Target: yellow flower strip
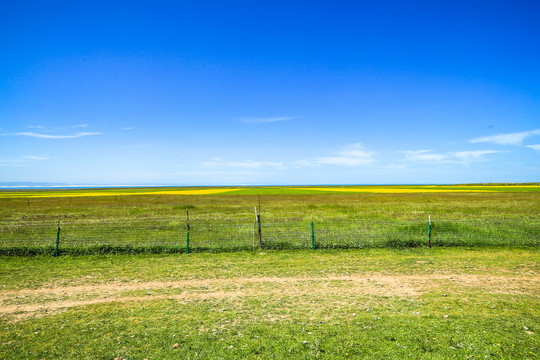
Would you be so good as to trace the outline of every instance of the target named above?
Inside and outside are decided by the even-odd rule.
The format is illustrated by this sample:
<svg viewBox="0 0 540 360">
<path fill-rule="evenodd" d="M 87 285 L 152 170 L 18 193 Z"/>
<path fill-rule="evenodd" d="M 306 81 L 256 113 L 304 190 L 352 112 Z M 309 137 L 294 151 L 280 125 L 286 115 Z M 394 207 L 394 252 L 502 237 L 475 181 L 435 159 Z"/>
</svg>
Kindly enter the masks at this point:
<svg viewBox="0 0 540 360">
<path fill-rule="evenodd" d="M 382 188 L 372 187 L 350 188 L 336 188 L 330 187 L 326 188 L 322 187 L 321 188 L 310 187 L 308 188 L 299 188 L 297 189 L 306 190 L 326 191 L 333 192 L 351 192 L 374 193 L 432 193 L 455 192 L 491 192 L 491 190 L 483 190 L 469 189 L 465 190 L 449 189 L 437 189 L 415 188 Z"/>
<path fill-rule="evenodd" d="M 194 190 L 178 190 L 144 191 L 137 191 L 129 192 L 129 190 L 115 192 L 95 190 L 80 191 L 50 192 L 49 191 L 43 192 L 12 192 L 0 193 L 0 198 L 24 197 L 27 198 L 46 198 L 69 197 L 88 197 L 111 196 L 138 195 L 206 195 L 237 191 L 239 189 L 196 189 Z"/>
</svg>

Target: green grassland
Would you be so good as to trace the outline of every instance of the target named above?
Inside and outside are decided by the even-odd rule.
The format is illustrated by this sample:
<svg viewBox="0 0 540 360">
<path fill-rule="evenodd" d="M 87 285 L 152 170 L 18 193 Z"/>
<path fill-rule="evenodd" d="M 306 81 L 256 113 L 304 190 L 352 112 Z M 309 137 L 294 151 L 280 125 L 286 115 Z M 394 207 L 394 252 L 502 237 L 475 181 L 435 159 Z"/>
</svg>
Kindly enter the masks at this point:
<svg viewBox="0 0 540 360">
<path fill-rule="evenodd" d="M 273 358 L 314 359 L 540 359 L 540 280 L 538 276 L 540 255 L 537 246 L 522 247 L 480 246 L 473 247 L 422 247 L 296 250 L 262 250 L 160 254 L 73 255 L 53 256 L 0 256 L 0 359 L 208 359 Z M 272 224 L 286 224 L 293 235 L 297 226 L 333 224 L 334 228 L 353 223 L 395 223 L 405 231 L 419 226 L 424 233 L 429 214 L 435 222 L 434 232 L 443 230 L 436 221 L 447 221 L 448 232 L 461 225 L 472 230 L 476 223 L 455 224 L 453 220 L 500 224 L 511 218 L 533 223 L 540 218 L 540 193 L 535 186 L 506 186 L 502 184 L 434 187 L 342 187 L 327 189 L 280 187 L 236 188 L 220 193 L 200 193 L 201 188 L 165 188 L 30 191 L 0 191 L 0 233 L 7 237 L 11 228 L 31 239 L 39 235 L 54 240 L 57 221 L 61 221 L 64 245 L 76 225 L 81 227 L 76 235 L 119 236 L 125 227 L 134 233 L 160 231 L 183 237 L 187 209 L 195 245 L 200 233 L 238 224 L 252 224 L 260 196 L 261 214 L 267 237 Z M 122 223 L 123 228 L 105 226 Z M 486 230 L 485 236 L 497 235 Z M 190 195 L 178 191 L 195 191 Z"/>
<path fill-rule="evenodd" d="M 229 194 L 246 195 L 297 195 L 319 193 L 331 193 L 342 191 L 361 193 L 393 192 L 393 193 L 422 191 L 427 192 L 436 192 L 440 191 L 453 192 L 540 192 L 540 183 L 528 183 L 526 184 L 474 184 L 452 185 L 368 185 L 348 186 L 344 185 L 324 186 L 260 186 L 236 187 L 232 186 L 218 187 L 132 187 L 121 188 L 61 189 L 19 190 L 15 189 L 5 190 L 0 190 L 0 198 L 53 197 L 58 196 L 62 197 L 91 196 L 143 195 L 164 194 L 199 192 L 203 193 L 207 191 L 211 194 L 212 190 L 218 190 Z"/>
<path fill-rule="evenodd" d="M 423 186 L 259 187 L 233 188 L 148 188 L 11 191 L 0 192 L 0 254 L 47 253 L 52 253 L 56 236 L 56 226 L 59 219 L 62 227 L 62 251 L 74 253 L 145 251 L 157 252 L 184 251 L 186 244 L 186 212 L 189 211 L 193 251 L 216 251 L 253 248 L 253 232 L 254 210 L 260 203 L 265 245 L 269 248 L 311 248 L 310 223 L 315 223 L 314 234 L 319 248 L 409 247 L 426 245 L 428 216 L 432 217 L 434 245 L 444 246 L 536 246 L 540 239 L 540 198 L 539 185 L 513 185 Z"/>
<path fill-rule="evenodd" d="M 538 359 L 540 352 L 540 290 L 538 274 L 540 255 L 536 249 L 506 249 L 424 248 L 407 250 L 372 249 L 368 250 L 277 251 L 164 255 L 132 255 L 65 257 L 2 257 L 0 264 L 0 359 L 168 359 L 309 358 L 332 359 Z"/>
<path fill-rule="evenodd" d="M 184 217 L 187 209 L 193 219 L 218 221 L 251 220 L 253 216 L 253 209 L 260 199 L 262 214 L 266 220 L 303 219 L 307 220 L 346 219 L 425 219 L 429 214 L 439 219 L 513 217 L 538 218 L 540 214 L 540 185 L 535 185 L 462 185 L 458 186 L 383 186 L 325 187 L 326 190 L 314 190 L 322 187 L 268 187 L 218 188 L 231 191 L 217 194 L 183 194 L 195 191 L 205 191 L 213 188 L 143 188 L 67 190 L 0 191 L 0 220 L 46 220 L 62 218 L 79 219 L 98 219 L 134 217 Z"/>
</svg>

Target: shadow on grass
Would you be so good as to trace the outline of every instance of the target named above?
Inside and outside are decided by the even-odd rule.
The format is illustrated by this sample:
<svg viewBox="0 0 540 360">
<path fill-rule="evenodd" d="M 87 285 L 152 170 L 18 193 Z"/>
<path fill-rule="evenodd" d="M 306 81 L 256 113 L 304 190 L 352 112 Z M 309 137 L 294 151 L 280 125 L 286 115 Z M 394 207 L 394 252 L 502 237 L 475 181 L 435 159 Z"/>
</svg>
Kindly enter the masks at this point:
<svg viewBox="0 0 540 360">
<path fill-rule="evenodd" d="M 101 245 L 92 247 L 70 248 L 59 249 L 58 256 L 73 255 L 100 255 L 123 254 L 186 254 L 186 247 L 155 246 L 139 247 L 121 246 Z M 353 245 L 341 244 L 315 244 L 315 250 L 336 249 L 369 249 L 378 248 L 403 249 L 427 247 L 427 243 L 419 241 L 415 239 L 401 238 L 391 238 L 384 242 L 374 245 L 365 246 L 365 244 L 359 243 Z M 257 247 L 253 248 L 249 246 L 223 247 L 195 247 L 189 249 L 189 254 L 196 253 L 225 253 L 268 250 L 306 250 L 312 247 L 300 246 L 285 242 L 264 244 L 262 248 Z M 54 247 L 12 247 L 8 248 L 0 248 L 0 256 L 55 256 L 56 251 Z M 453 242 L 448 244 L 440 243 L 432 243 L 433 248 L 454 248 L 458 247 L 465 248 L 508 248 L 508 245 L 496 244 L 480 244 L 472 245 L 467 242 Z M 535 244 L 520 244 L 511 248 L 524 248 L 522 249 L 538 248 Z"/>
</svg>

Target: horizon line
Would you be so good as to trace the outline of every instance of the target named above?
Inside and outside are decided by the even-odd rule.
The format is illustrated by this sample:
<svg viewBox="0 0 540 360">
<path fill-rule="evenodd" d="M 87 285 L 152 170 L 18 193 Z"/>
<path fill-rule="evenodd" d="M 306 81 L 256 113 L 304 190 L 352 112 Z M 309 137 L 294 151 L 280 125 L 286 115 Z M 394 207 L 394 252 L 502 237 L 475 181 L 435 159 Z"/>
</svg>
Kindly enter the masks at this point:
<svg viewBox="0 0 540 360">
<path fill-rule="evenodd" d="M 469 186 L 510 185 L 521 185 L 540 184 L 540 182 L 493 182 L 471 183 L 373 183 L 355 184 L 351 183 L 335 184 L 324 183 L 314 184 L 234 184 L 208 185 L 164 184 L 60 184 L 48 185 L 36 183 L 36 185 L 28 185 L 24 184 L 16 185 L 2 185 L 2 183 L 17 183 L 15 182 L 0 182 L 0 190 L 33 189 L 79 189 L 98 188 L 102 189 L 113 188 L 150 188 L 177 187 L 188 188 L 199 187 L 203 188 L 238 187 L 296 187 L 339 186 Z"/>
</svg>

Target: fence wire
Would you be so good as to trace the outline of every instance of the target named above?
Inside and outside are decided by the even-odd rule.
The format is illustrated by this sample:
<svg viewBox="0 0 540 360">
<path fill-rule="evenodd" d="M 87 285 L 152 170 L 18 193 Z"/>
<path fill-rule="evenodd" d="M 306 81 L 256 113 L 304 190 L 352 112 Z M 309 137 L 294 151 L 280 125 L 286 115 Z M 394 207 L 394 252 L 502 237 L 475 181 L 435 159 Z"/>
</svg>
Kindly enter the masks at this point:
<svg viewBox="0 0 540 360">
<path fill-rule="evenodd" d="M 204 221 L 191 221 L 189 232 L 189 251 L 204 251 L 254 249 L 261 247 L 267 249 L 340 248 L 413 247 L 428 246 L 428 222 L 420 220 L 407 220 L 385 221 L 374 220 L 336 221 L 327 220 L 313 223 L 304 221 L 262 222 L 260 228 L 256 222 L 223 223 Z M 63 252 L 86 250 L 90 254 L 93 249 L 154 249 L 182 251 L 186 249 L 188 236 L 186 223 L 178 218 L 138 219 L 124 218 L 116 221 L 93 220 L 64 220 L 60 222 L 59 248 Z M 490 220 L 431 220 L 431 246 L 540 246 L 540 221 L 535 219 L 494 219 Z M 57 226 L 56 222 L 26 222 L 0 221 L 0 253 L 6 254 L 15 253 L 17 249 L 51 249 L 56 246 Z"/>
</svg>

